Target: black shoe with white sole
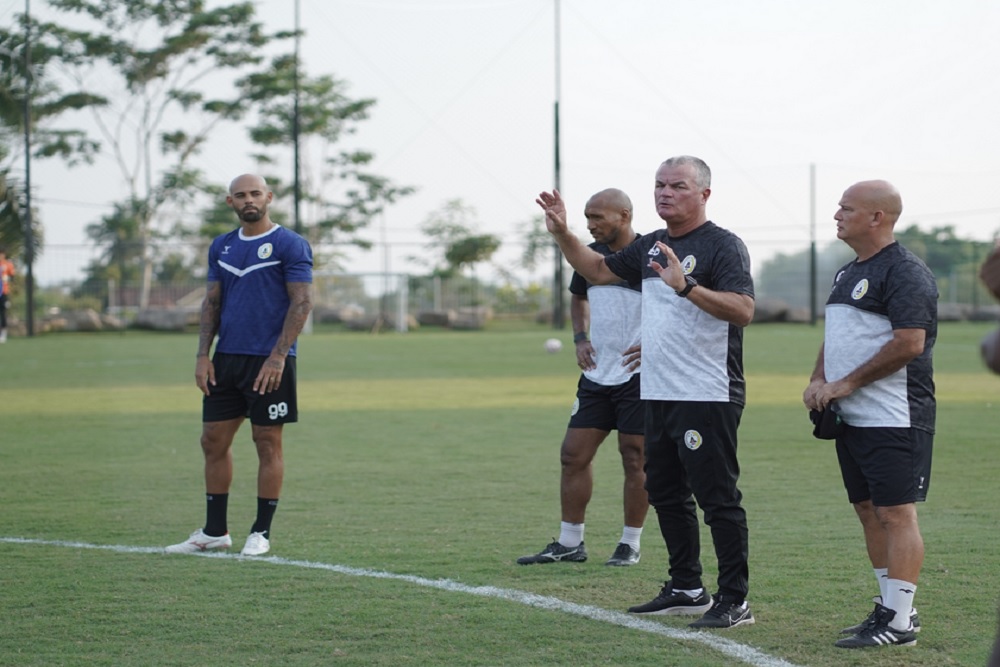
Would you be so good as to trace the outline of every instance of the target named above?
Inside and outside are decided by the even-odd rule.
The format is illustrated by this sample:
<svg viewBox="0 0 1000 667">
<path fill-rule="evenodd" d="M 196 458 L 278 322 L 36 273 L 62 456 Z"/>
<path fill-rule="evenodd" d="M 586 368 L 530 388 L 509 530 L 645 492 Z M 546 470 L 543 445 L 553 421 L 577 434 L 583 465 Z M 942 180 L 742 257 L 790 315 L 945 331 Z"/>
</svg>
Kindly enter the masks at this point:
<svg viewBox="0 0 1000 667">
<path fill-rule="evenodd" d="M 576 547 L 565 547 L 556 540 L 549 544 L 539 553 L 518 558 L 516 562 L 521 565 L 540 564 L 559 562 L 585 562 L 587 559 L 587 554 L 583 541 Z"/>
<path fill-rule="evenodd" d="M 849 637 L 841 639 L 835 642 L 835 646 L 842 648 L 863 648 L 895 645 L 900 646 L 912 646 L 916 644 L 916 633 L 911 625 L 907 630 L 896 630 L 889 625 L 895 616 L 896 612 L 883 606 L 875 611 L 875 617 L 872 623 L 857 633 Z"/>
<path fill-rule="evenodd" d="M 712 607 L 712 597 L 704 590 L 698 595 L 693 597 L 686 593 L 675 591 L 671 581 L 667 581 L 657 596 L 649 602 L 628 608 L 628 613 L 656 615 L 696 615 L 703 614 Z"/>
<path fill-rule="evenodd" d="M 629 545 L 625 543 L 619 543 L 611 557 L 606 561 L 605 565 L 612 566 L 629 566 L 637 564 L 640 559 L 640 552 Z"/>
<path fill-rule="evenodd" d="M 874 624 L 879 609 L 883 608 L 881 596 L 875 596 L 873 600 L 875 607 L 865 620 L 856 625 L 845 628 L 840 631 L 840 634 L 847 635 L 853 635 Z M 913 627 L 915 633 L 919 633 L 921 628 L 919 617 L 915 608 L 912 608 L 910 615 L 910 622 Z"/>
<path fill-rule="evenodd" d="M 715 629 L 723 629 L 754 624 L 755 620 L 750 610 L 749 605 L 745 600 L 738 602 L 724 595 L 717 596 L 713 605 L 700 620 L 691 623 L 688 627 L 696 629 L 710 628 Z"/>
</svg>

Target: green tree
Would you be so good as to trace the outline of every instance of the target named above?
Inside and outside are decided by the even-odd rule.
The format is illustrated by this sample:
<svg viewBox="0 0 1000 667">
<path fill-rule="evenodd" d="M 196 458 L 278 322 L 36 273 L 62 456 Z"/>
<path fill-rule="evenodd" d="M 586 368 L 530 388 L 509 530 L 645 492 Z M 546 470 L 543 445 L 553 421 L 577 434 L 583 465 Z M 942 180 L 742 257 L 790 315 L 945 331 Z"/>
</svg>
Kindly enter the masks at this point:
<svg viewBox="0 0 1000 667">
<path fill-rule="evenodd" d="M 86 233 L 103 251 L 99 257 L 91 261 L 86 271 L 87 277 L 77 290 L 77 294 L 105 295 L 110 280 L 122 287 L 125 283 L 138 283 L 143 270 L 143 257 L 140 239 L 140 231 L 144 202 L 137 200 L 131 202 L 115 204 L 113 212 L 105 216 L 98 222 L 88 225 Z"/>
<path fill-rule="evenodd" d="M 534 270 L 544 262 L 551 262 L 555 247 L 552 237 L 548 232 L 542 215 L 537 215 L 519 225 L 520 236 L 523 240 L 524 246 L 520 259 L 521 266 L 529 270 Z"/>
<path fill-rule="evenodd" d="M 992 243 L 959 238 L 953 225 L 934 227 L 925 232 L 914 224 L 896 233 L 897 240 L 924 260 L 937 278 L 942 301 L 974 304 L 989 303 L 993 300 L 984 289 L 978 278 L 979 267 L 992 248 Z"/>
<path fill-rule="evenodd" d="M 502 289 L 498 291 L 498 297 L 505 301 L 500 307 L 512 312 L 518 312 L 530 310 L 529 306 L 539 311 L 551 299 L 552 283 L 544 280 L 540 283 L 534 280 L 525 281 L 524 274 L 516 269 L 521 268 L 528 272 L 533 272 L 540 267 L 551 266 L 557 249 L 545 226 L 543 215 L 536 215 L 518 225 L 518 237 L 522 242 L 522 251 L 516 267 L 497 266 L 496 269 L 502 281 Z M 566 269 L 572 270 L 559 252 L 558 256 Z"/>
<path fill-rule="evenodd" d="M 115 102 L 103 107 L 90 106 L 103 141 L 102 148 L 118 169 L 121 184 L 127 194 L 113 216 L 105 217 L 99 225 L 116 220 L 120 210 L 135 216 L 135 234 L 141 278 L 140 307 L 147 306 L 155 258 L 151 255 L 157 231 L 168 225 L 177 212 L 190 204 L 204 184 L 204 177 L 193 161 L 220 123 L 239 120 L 247 110 L 234 85 L 219 82 L 228 75 L 262 63 L 261 49 L 275 39 L 289 35 L 269 35 L 255 18 L 253 2 L 241 2 L 209 8 L 206 0 L 48 0 L 50 8 L 72 16 L 65 25 L 47 23 L 42 34 L 45 47 L 58 54 L 75 85 L 82 90 L 98 86 L 103 90 L 118 88 L 109 98 Z M 101 239 L 115 238 L 115 229 L 95 235 Z"/>
<path fill-rule="evenodd" d="M 755 279 L 755 291 L 757 298 L 767 298 L 780 300 L 795 308 L 808 308 L 810 304 L 809 288 L 810 284 L 810 252 L 808 248 L 794 253 L 780 253 L 762 264 Z M 834 272 L 854 256 L 850 248 L 840 241 L 835 241 L 816 248 L 816 302 L 822 306 L 829 291 Z"/>
<path fill-rule="evenodd" d="M 0 243 L 6 247 L 10 256 L 20 255 L 26 242 L 23 215 L 26 198 L 22 180 L 14 175 L 21 172 L 20 164 L 24 159 L 25 103 L 30 89 L 31 159 L 57 158 L 71 166 L 84 162 L 92 162 L 98 145 L 88 138 L 82 130 L 55 127 L 54 122 L 65 113 L 105 104 L 105 100 L 99 96 L 77 89 L 69 90 L 56 79 L 52 72 L 62 63 L 60 52 L 42 39 L 47 26 L 34 21 L 28 24 L 24 15 L 16 15 L 13 27 L 0 26 Z M 42 222 L 34 209 L 32 215 L 33 246 L 37 255 L 43 246 L 44 239 Z M 26 53 L 26 31 L 29 27 L 32 36 L 30 54 Z"/>
<path fill-rule="evenodd" d="M 479 224 L 476 210 L 459 199 L 453 199 L 446 202 L 438 209 L 430 213 L 421 226 L 421 231 L 432 240 L 426 246 L 429 257 L 440 259 L 412 258 L 416 261 L 433 262 L 432 274 L 450 278 L 460 273 L 463 267 L 473 267 L 477 264 L 489 260 L 501 245 L 501 240 L 496 235 L 475 233 Z"/>
<path fill-rule="evenodd" d="M 9 178 L 9 170 L 0 168 L 0 246 L 5 248 L 9 257 L 14 258 L 21 254 L 25 244 L 25 231 L 21 214 L 24 204 L 21 200 L 23 190 L 15 179 Z M 40 242 L 41 238 L 41 222 L 36 218 L 32 218 L 33 227 L 36 231 L 36 240 Z"/>
<path fill-rule="evenodd" d="M 304 205 L 302 231 L 317 249 L 331 248 L 329 259 L 336 263 L 343 248 L 350 245 L 368 248 L 371 244 L 357 234 L 388 205 L 413 192 L 415 188 L 395 185 L 389 179 L 371 173 L 368 168 L 374 157 L 372 153 L 362 150 L 340 150 L 336 147 L 347 137 L 356 133 L 358 124 L 368 119 L 374 99 L 353 99 L 347 95 L 347 83 L 331 76 L 308 77 L 300 68 L 297 73 L 295 55 L 282 55 L 273 59 L 268 66 L 241 79 L 238 83 L 242 96 L 255 109 L 256 121 L 249 129 L 250 138 L 263 150 L 254 157 L 261 163 L 276 163 L 278 151 L 286 154 L 294 136 L 296 112 L 295 93 L 297 75 L 300 155 L 315 157 L 301 161 L 300 200 Z M 276 196 L 288 201 L 294 199 L 293 184 L 280 185 L 268 177 Z"/>
<path fill-rule="evenodd" d="M 942 301 L 977 304 L 988 303 L 978 279 L 979 266 L 992 247 L 992 243 L 959 238 L 953 225 L 934 227 L 925 231 L 914 224 L 895 232 L 896 240 L 923 260 L 933 272 L 938 282 Z M 778 255 L 762 265 L 755 285 L 758 296 L 779 299 L 794 307 L 807 307 L 809 303 L 809 250 Z M 817 249 L 817 287 L 816 302 L 821 306 L 825 303 L 835 272 L 856 255 L 847 245 L 838 240 Z"/>
</svg>

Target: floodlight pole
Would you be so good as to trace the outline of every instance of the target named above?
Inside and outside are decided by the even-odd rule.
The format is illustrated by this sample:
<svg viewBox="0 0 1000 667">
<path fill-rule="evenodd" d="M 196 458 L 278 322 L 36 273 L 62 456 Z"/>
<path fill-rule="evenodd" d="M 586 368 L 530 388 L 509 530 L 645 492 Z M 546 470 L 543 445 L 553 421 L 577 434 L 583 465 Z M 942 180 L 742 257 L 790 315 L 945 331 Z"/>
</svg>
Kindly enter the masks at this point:
<svg viewBox="0 0 1000 667">
<path fill-rule="evenodd" d="M 814 162 L 810 166 L 810 251 L 809 284 L 810 322 L 814 326 L 818 320 L 817 287 L 817 261 L 816 238 L 816 166 Z"/>
<path fill-rule="evenodd" d="M 560 58 L 560 0 L 554 0 L 555 12 L 555 91 L 554 114 L 554 186 L 555 190 L 561 190 L 560 175 L 560 100 L 561 78 L 560 71 L 561 67 Z M 557 243 L 553 241 L 555 264 L 553 287 L 553 329 L 565 329 L 565 309 L 564 294 L 565 290 L 564 265 L 562 253 Z"/>
<path fill-rule="evenodd" d="M 300 0 L 295 0 L 294 12 L 295 32 L 293 81 L 294 85 L 293 102 L 293 120 L 292 127 L 294 172 L 293 181 L 293 220 L 294 230 L 299 234 L 303 234 L 303 227 L 300 215 L 301 189 L 300 178 L 300 79 L 299 75 L 300 65 Z"/>
<path fill-rule="evenodd" d="M 25 163 L 25 202 L 24 227 L 26 275 L 26 332 L 28 336 L 34 336 L 34 282 L 33 278 L 34 246 L 31 188 L 31 144 L 32 112 L 31 69 L 32 65 L 31 56 L 31 33 L 30 0 L 25 0 L 25 43 L 24 56 L 25 70 L 24 121 Z"/>
</svg>

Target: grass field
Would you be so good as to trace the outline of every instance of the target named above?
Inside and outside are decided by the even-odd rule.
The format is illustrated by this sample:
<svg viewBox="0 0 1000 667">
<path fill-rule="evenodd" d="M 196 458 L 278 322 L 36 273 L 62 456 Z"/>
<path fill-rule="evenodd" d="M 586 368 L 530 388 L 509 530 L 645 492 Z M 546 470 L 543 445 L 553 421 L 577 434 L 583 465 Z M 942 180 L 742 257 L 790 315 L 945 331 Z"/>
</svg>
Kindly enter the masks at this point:
<svg viewBox="0 0 1000 667">
<path fill-rule="evenodd" d="M 12 340 L 0 348 L 0 666 L 99 665 L 608 665 L 698 667 L 737 665 L 821 667 L 836 665 L 941 667 L 984 665 L 995 633 L 1000 577 L 1000 508 L 997 501 L 1000 378 L 982 369 L 977 342 L 990 323 L 942 325 L 936 353 L 939 417 L 930 500 L 919 507 L 927 554 L 916 600 L 923 626 L 917 647 L 852 652 L 832 647 L 839 629 L 866 616 L 876 590 L 856 519 L 844 496 L 831 443 L 814 440 L 800 399 L 822 332 L 809 326 L 756 325 L 745 333 L 749 399 L 741 431 L 742 481 L 751 534 L 751 602 L 758 624 L 723 632 L 688 632 L 685 618 L 635 619 L 619 612 L 656 594 L 666 575 L 666 555 L 651 511 L 643 539 L 643 561 L 634 568 L 604 568 L 621 530 L 620 462 L 610 441 L 597 456 L 595 494 L 587 515 L 588 563 L 518 567 L 513 559 L 542 547 L 558 533 L 558 453 L 577 379 L 568 344 L 560 354 L 545 354 L 542 343 L 552 332 L 544 328 L 372 335 L 317 332 L 300 342 L 300 423 L 286 428 L 286 482 L 272 533 L 272 553 L 263 558 L 165 556 L 159 548 L 182 539 L 205 520 L 200 456 L 200 395 L 193 383 L 195 335 L 79 334 Z M 229 521 L 238 548 L 254 517 L 256 460 L 246 426 L 237 438 Z M 707 530 L 703 542 L 707 585 L 714 586 L 715 565 Z"/>
</svg>

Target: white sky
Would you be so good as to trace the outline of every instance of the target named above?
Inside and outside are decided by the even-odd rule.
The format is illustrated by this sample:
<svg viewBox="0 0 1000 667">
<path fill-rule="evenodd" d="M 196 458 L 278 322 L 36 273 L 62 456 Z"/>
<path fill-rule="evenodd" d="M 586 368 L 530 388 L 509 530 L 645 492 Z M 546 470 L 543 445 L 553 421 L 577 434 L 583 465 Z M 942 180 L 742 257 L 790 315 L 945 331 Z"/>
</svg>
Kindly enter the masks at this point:
<svg viewBox="0 0 1000 667">
<path fill-rule="evenodd" d="M 963 236 L 989 240 L 1000 227 L 1000 2 L 990 0 L 715 0 L 706 3 L 662 0 L 561 0 L 561 183 L 577 232 L 588 241 L 581 210 L 590 193 L 617 186 L 631 195 L 640 232 L 662 227 L 652 205 L 653 174 L 664 157 L 686 153 L 705 158 L 714 172 L 709 217 L 743 237 L 757 265 L 777 252 L 793 252 L 807 246 L 810 236 L 809 167 L 817 167 L 816 238 L 821 244 L 836 238 L 832 220 L 841 191 L 857 180 L 886 177 L 900 187 L 905 209 L 901 225 L 956 225 Z M 349 95 L 377 99 L 371 119 L 362 123 L 350 144 L 375 152 L 374 172 L 420 191 L 389 209 L 367 234 L 372 241 L 391 240 L 390 270 L 423 272 L 405 259 L 424 250 L 418 224 L 448 199 L 459 198 L 478 209 L 481 231 L 499 234 L 508 242 L 496 259 L 510 265 L 521 252 L 515 241 L 518 226 L 539 212 L 533 198 L 553 185 L 553 105 L 556 95 L 555 0 L 299 0 L 304 36 L 301 52 L 308 75 L 331 74 L 350 83 Z M 33 182 L 50 243 L 84 243 L 84 225 L 97 220 L 116 196 L 105 165 L 71 171 L 49 164 L 33 166 Z M 244 134 L 222 133 L 199 163 L 221 185 L 240 172 L 255 170 Z M 294 28 L 294 0 L 256 0 L 260 16 L 271 29 Z M 386 255 L 351 251 L 350 270 L 384 271 Z M 0 0 L 0 19 L 22 10 L 23 0 Z"/>
</svg>

